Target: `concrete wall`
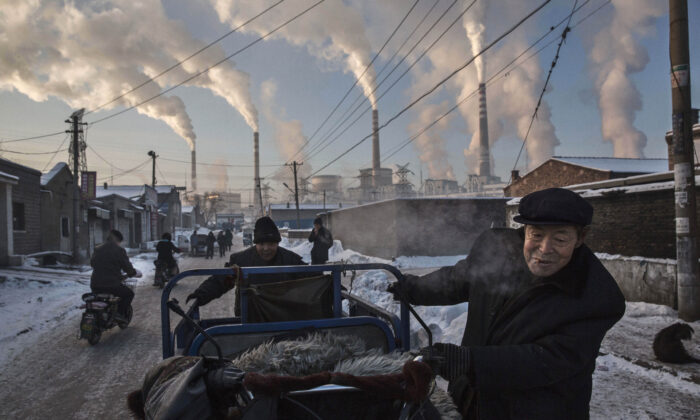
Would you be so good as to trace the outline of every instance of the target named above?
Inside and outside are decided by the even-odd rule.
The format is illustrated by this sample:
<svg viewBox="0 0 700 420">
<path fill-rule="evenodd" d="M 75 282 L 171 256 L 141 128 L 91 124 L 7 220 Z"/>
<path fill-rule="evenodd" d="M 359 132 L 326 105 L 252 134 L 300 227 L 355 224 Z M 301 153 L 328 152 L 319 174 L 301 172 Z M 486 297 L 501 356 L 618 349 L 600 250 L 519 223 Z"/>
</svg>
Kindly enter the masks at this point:
<svg viewBox="0 0 700 420">
<path fill-rule="evenodd" d="M 677 305 L 676 282 L 676 261 L 668 259 L 647 259 L 635 257 L 614 257 L 598 254 L 600 260 L 617 282 L 627 301 L 639 301 L 670 306 L 675 309 Z"/>
<path fill-rule="evenodd" d="M 506 198 L 417 198 L 387 200 L 351 208 L 335 210 L 323 215 L 325 225 L 330 229 L 335 239 L 341 240 L 344 247 L 369 255 L 385 258 L 397 257 L 403 255 L 424 255 L 431 256 L 467 254 L 480 232 L 492 226 L 503 226 Z"/>
<path fill-rule="evenodd" d="M 24 212 L 25 228 L 22 230 L 13 230 L 13 242 L 14 253 L 23 255 L 35 253 L 41 251 L 40 214 L 40 180 L 41 172 L 15 163 L 4 159 L 0 159 L 0 171 L 15 176 L 19 178 L 18 183 L 12 187 L 12 203 L 20 203 L 24 205 Z M 14 217 L 18 216 L 13 214 Z"/>
</svg>

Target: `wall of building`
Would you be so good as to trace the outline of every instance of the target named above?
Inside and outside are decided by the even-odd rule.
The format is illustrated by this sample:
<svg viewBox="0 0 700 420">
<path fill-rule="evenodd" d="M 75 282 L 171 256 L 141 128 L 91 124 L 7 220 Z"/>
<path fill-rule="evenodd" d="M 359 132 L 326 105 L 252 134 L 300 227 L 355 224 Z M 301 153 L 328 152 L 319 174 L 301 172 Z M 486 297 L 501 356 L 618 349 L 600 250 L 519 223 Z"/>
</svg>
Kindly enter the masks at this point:
<svg viewBox="0 0 700 420">
<path fill-rule="evenodd" d="M 41 196 L 41 246 L 43 251 L 55 251 L 72 252 L 71 234 L 72 236 L 73 183 L 72 176 L 68 170 L 62 170 L 45 186 Z M 62 225 L 62 218 L 67 218 L 68 224 L 67 236 L 63 236 Z"/>
<path fill-rule="evenodd" d="M 479 233 L 492 226 L 502 226 L 505 215 L 505 199 L 501 198 L 433 199 L 425 198 L 389 200 L 345 209 L 334 210 L 323 215 L 326 225 L 331 231 L 335 239 L 341 240 L 344 247 L 365 254 L 385 258 L 397 257 L 403 255 L 423 255 L 430 256 L 467 254 Z"/>
<path fill-rule="evenodd" d="M 667 259 L 648 259 L 636 257 L 623 257 L 603 255 L 599 254 L 599 259 L 617 282 L 627 301 L 640 301 L 668 306 L 677 309 L 676 276 L 676 261 Z"/>
<path fill-rule="evenodd" d="M 521 197 L 535 191 L 547 188 L 558 187 L 606 180 L 610 178 L 610 172 L 586 168 L 554 160 L 551 160 L 546 162 L 539 167 L 520 178 L 503 189 L 505 197 Z"/>
<path fill-rule="evenodd" d="M 41 172 L 0 158 L 0 171 L 12 175 L 19 177 L 17 185 L 12 185 L 12 203 L 21 203 L 24 207 L 24 219 L 25 225 L 23 230 L 13 230 L 14 244 L 13 242 L 14 253 L 23 255 L 35 253 L 41 251 L 40 214 L 41 197 L 40 194 L 40 180 Z M 13 218 L 18 216 L 13 213 Z"/>
</svg>

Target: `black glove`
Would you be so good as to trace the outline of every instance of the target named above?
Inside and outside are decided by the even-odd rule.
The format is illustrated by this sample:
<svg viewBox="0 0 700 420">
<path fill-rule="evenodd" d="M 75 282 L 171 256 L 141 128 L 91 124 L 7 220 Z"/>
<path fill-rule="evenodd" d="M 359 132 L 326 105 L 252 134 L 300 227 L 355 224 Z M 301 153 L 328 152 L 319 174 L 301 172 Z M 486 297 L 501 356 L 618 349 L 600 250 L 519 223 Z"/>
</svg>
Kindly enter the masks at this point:
<svg viewBox="0 0 700 420">
<path fill-rule="evenodd" d="M 433 360 L 425 360 L 432 367 L 436 374 L 451 382 L 463 375 L 468 375 L 470 368 L 470 355 L 469 348 L 447 343 L 435 343 L 432 347 L 428 347 L 421 349 L 421 353 L 425 357 Z"/>
<path fill-rule="evenodd" d="M 211 300 L 204 297 L 202 292 L 198 289 L 192 293 L 188 295 L 186 299 L 186 303 L 189 303 L 190 300 L 197 299 L 198 306 L 202 306 L 208 303 Z"/>
<path fill-rule="evenodd" d="M 223 407 L 230 406 L 234 406 L 236 402 L 236 395 L 243 390 L 243 381 L 245 372 L 228 363 L 226 365 L 210 369 L 205 375 L 205 381 L 209 395 L 215 400 L 215 405 Z"/>
<path fill-rule="evenodd" d="M 408 292 L 409 288 L 407 283 L 414 282 L 418 280 L 419 276 L 408 274 L 404 275 L 406 283 L 393 282 L 389 284 L 386 290 L 387 292 L 392 293 L 394 300 L 401 300 L 402 296 L 401 291 L 403 291 L 403 295 L 405 295 L 407 299 L 411 299 Z"/>
</svg>

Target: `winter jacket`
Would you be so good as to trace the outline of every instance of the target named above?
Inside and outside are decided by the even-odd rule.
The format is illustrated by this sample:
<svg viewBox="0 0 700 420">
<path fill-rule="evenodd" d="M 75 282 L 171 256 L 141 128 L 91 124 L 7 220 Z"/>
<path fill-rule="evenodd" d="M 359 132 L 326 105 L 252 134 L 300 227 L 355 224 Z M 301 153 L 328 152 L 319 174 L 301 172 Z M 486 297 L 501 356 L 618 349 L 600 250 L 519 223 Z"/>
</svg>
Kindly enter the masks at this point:
<svg viewBox="0 0 700 420">
<path fill-rule="evenodd" d="M 96 248 L 91 259 L 91 266 L 94 268 L 91 276 L 91 287 L 114 287 L 121 286 L 123 277 L 122 270 L 129 277 L 136 275 L 136 271 L 131 264 L 124 248 L 120 247 L 116 242 L 108 241 Z"/>
<path fill-rule="evenodd" d="M 333 238 L 331 232 L 323 226 L 321 226 L 317 234 L 313 229 L 311 232 L 308 240 L 314 244 L 311 252 L 312 264 L 322 264 L 328 261 L 328 252 L 333 244 Z"/>
<path fill-rule="evenodd" d="M 165 262 L 169 265 L 167 266 L 172 266 L 176 264 L 173 254 L 175 252 L 181 252 L 181 250 L 177 247 L 169 240 L 162 239 L 158 242 L 156 246 L 156 250 L 158 254 L 157 260 Z"/>
<path fill-rule="evenodd" d="M 547 278 L 534 277 L 527 268 L 523 254 L 523 229 L 492 229 L 483 233 L 476 241 L 468 257 L 452 267 L 446 267 L 422 277 L 409 276 L 405 289 L 412 303 L 422 305 L 448 305 L 469 301 L 469 315 L 461 345 L 470 348 L 470 372 L 449 384 L 449 391 L 466 418 L 493 419 L 588 419 L 592 386 L 592 376 L 601 342 L 605 334 L 624 314 L 625 300 L 615 281 L 588 247 L 583 245 L 576 249 L 569 264 L 557 273 Z"/>
<path fill-rule="evenodd" d="M 240 252 L 232 254 L 230 257 L 229 265 L 235 265 L 242 267 L 277 266 L 300 265 L 305 265 L 301 257 L 295 253 L 279 246 L 273 261 L 267 262 L 261 259 L 256 250 L 255 245 Z M 212 300 L 220 297 L 235 286 L 234 282 L 225 276 L 211 276 L 198 287 L 193 294 L 197 297 L 200 305 L 204 305 Z M 282 281 L 300 277 L 290 274 L 269 274 L 267 275 L 253 275 L 249 276 L 250 280 L 273 278 L 278 281 Z M 235 298 L 235 315 L 240 316 L 240 291 L 236 287 Z M 306 274 L 303 277 L 310 275 Z"/>
<path fill-rule="evenodd" d="M 216 238 L 211 232 L 207 235 L 206 240 L 206 244 L 207 248 L 209 248 L 213 249 L 214 245 L 215 241 L 216 243 Z"/>
</svg>

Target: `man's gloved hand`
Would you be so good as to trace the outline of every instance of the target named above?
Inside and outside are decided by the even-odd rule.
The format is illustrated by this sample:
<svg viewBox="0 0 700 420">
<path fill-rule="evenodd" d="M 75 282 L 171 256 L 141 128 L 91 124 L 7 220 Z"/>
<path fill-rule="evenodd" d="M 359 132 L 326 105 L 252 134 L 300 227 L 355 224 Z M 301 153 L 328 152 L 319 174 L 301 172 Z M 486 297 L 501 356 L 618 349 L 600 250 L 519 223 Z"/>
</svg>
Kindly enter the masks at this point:
<svg viewBox="0 0 700 420">
<path fill-rule="evenodd" d="M 436 343 L 431 347 L 427 347 L 420 350 L 420 352 L 426 359 L 430 357 L 433 360 L 426 360 L 438 375 L 451 382 L 463 375 L 467 375 L 470 368 L 470 355 L 469 348 L 447 343 Z"/>
<path fill-rule="evenodd" d="M 201 290 L 197 289 L 192 293 L 188 295 L 186 299 L 186 303 L 190 303 L 189 302 L 194 299 L 197 299 L 198 305 L 201 306 L 205 305 L 209 303 L 210 299 L 206 298 L 202 292 Z"/>
<path fill-rule="evenodd" d="M 389 284 L 386 290 L 387 292 L 392 293 L 394 300 L 401 300 L 402 295 L 399 291 L 403 290 L 405 296 L 406 294 L 406 298 L 410 299 L 410 295 L 407 291 L 406 284 L 402 284 L 397 281 Z M 404 276 L 407 284 L 409 284 L 413 282 L 418 281 L 419 276 L 414 275 L 410 274 L 405 274 Z"/>
<path fill-rule="evenodd" d="M 230 364 L 230 362 L 226 365 L 214 368 L 208 371 L 205 376 L 205 381 L 209 394 L 215 398 L 220 405 L 235 405 L 236 398 L 236 394 L 243 389 L 243 380 L 246 373 Z"/>
</svg>

